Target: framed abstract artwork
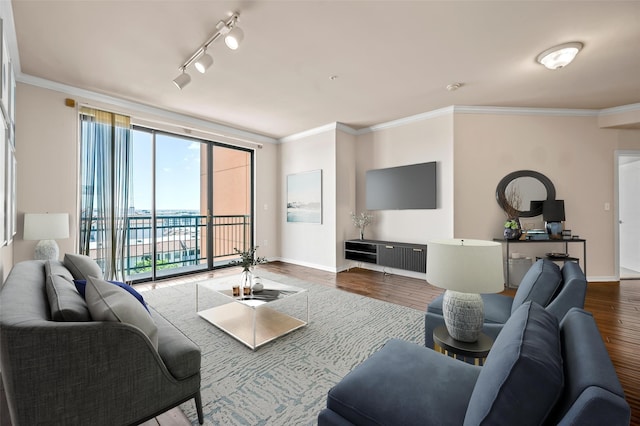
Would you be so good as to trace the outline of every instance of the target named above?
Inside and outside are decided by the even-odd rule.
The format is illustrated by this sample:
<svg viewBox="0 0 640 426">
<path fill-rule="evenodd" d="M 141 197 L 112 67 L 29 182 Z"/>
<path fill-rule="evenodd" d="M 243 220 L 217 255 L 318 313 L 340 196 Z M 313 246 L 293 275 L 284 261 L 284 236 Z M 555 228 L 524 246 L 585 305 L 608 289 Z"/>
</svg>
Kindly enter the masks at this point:
<svg viewBox="0 0 640 426">
<path fill-rule="evenodd" d="M 316 170 L 307 172 L 292 174 L 287 176 L 287 222 L 322 224 L 322 170 Z"/>
</svg>

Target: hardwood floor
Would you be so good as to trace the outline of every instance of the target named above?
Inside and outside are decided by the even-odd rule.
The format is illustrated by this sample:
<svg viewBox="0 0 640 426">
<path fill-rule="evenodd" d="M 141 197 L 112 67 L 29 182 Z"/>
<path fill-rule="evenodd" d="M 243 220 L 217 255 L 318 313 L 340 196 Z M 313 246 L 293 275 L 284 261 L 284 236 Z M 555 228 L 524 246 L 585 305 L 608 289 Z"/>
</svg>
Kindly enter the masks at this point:
<svg viewBox="0 0 640 426">
<path fill-rule="evenodd" d="M 585 309 L 593 313 L 604 341 L 632 410 L 631 425 L 640 425 L 640 335 L 640 280 L 624 280 L 619 283 L 590 283 L 587 292 Z M 364 269 L 356 268 L 337 274 L 280 262 L 272 262 L 259 266 L 262 269 L 374 298 L 424 311 L 429 302 L 442 293 L 442 289 L 429 285 L 423 280 L 394 275 L 388 275 Z M 238 267 L 224 270 L 193 275 L 183 278 L 144 284 L 150 288 L 179 284 L 185 282 L 239 273 Z M 179 409 L 174 409 L 144 424 L 146 426 L 179 426 L 191 424 Z M 507 294 L 513 294 L 515 290 L 508 290 Z"/>
</svg>

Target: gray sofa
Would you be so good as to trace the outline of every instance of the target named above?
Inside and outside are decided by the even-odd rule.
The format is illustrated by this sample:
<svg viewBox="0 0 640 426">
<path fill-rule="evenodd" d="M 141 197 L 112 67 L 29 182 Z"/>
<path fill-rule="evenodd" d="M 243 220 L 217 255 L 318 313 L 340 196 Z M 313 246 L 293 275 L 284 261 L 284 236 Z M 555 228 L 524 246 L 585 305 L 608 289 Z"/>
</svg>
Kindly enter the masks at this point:
<svg viewBox="0 0 640 426">
<path fill-rule="evenodd" d="M 201 355 L 199 347 L 150 307 L 147 311 L 134 297 L 129 297 L 119 314 L 117 305 L 113 311 L 125 319 L 94 320 L 95 309 L 87 305 L 90 300 L 88 283 L 86 303 L 76 289 L 73 279 L 89 278 L 82 275 L 88 264 L 80 255 L 65 256 L 65 262 L 24 261 L 15 265 L 0 290 L 0 368 L 13 425 L 124 425 L 141 423 L 191 399 L 195 399 L 199 423 L 203 423 L 200 389 L 200 369 Z M 105 300 L 125 300 L 112 284 L 103 282 L 91 288 L 93 298 L 96 288 L 104 290 Z M 125 321 L 135 311 L 154 327 L 153 334 Z"/>
<path fill-rule="evenodd" d="M 566 262 L 561 270 L 552 260 L 540 259 L 532 265 L 523 278 L 514 297 L 500 294 L 481 294 L 484 304 L 484 312 L 485 316 L 483 332 L 492 338 L 496 338 L 511 315 L 522 303 L 531 300 L 539 304 L 555 315 L 560 321 L 570 309 L 575 307 L 584 308 L 587 286 L 586 277 L 576 262 Z M 434 348 L 433 332 L 438 326 L 445 325 L 442 309 L 443 295 L 440 295 L 429 304 L 425 316 L 425 347 Z"/>
<path fill-rule="evenodd" d="M 328 392 L 327 408 L 319 414 L 318 425 L 468 425 L 590 425 L 627 426 L 630 420 L 630 409 L 593 317 L 583 309 L 573 308 L 559 324 L 555 316 L 536 303 L 530 301 L 523 304 L 512 314 L 495 341 L 483 368 L 454 359 L 423 346 L 399 340 L 392 340 L 357 367 Z"/>
</svg>

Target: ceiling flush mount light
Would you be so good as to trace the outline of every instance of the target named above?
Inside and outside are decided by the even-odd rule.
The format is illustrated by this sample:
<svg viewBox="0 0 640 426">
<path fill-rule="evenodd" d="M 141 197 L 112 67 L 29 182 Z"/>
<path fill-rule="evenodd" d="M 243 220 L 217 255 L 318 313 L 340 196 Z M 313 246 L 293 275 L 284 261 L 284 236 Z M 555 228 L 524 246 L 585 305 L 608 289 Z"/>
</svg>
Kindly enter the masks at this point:
<svg viewBox="0 0 640 426">
<path fill-rule="evenodd" d="M 454 82 L 456 83 L 452 83 L 446 86 L 446 89 L 449 91 L 455 91 L 462 87 L 463 84 L 458 82 Z"/>
<path fill-rule="evenodd" d="M 547 68 L 551 70 L 561 69 L 573 61 L 573 60 L 582 48 L 583 44 L 579 42 L 570 42 L 550 48 L 539 54 L 536 59 L 538 63 L 542 64 Z"/>
<path fill-rule="evenodd" d="M 207 50 L 212 43 L 221 37 L 225 37 L 225 43 L 230 49 L 235 50 L 238 48 L 244 37 L 243 31 L 236 25 L 239 18 L 239 12 L 234 12 L 227 21 L 219 21 L 216 26 L 216 32 L 195 51 L 179 68 L 182 73 L 172 81 L 179 89 L 183 89 L 186 85 L 190 83 L 191 79 L 186 70 L 190 65 L 194 64 L 195 68 L 201 73 L 205 73 L 211 66 L 214 62 L 212 56 L 207 53 Z"/>
</svg>

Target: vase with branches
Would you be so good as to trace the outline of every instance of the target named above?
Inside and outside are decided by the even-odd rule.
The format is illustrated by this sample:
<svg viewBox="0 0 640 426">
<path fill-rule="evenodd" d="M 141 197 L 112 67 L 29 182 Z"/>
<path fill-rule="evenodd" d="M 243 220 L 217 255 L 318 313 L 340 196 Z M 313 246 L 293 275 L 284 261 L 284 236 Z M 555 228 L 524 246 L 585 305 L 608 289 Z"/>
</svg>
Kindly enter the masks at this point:
<svg viewBox="0 0 640 426">
<path fill-rule="evenodd" d="M 351 212 L 351 218 L 354 225 L 356 227 L 359 229 L 360 236 L 360 240 L 364 240 L 364 230 L 371 222 L 373 218 L 373 215 L 366 211 L 359 214 L 360 215 Z"/>
<path fill-rule="evenodd" d="M 252 269 L 257 265 L 268 262 L 267 257 L 260 257 L 256 256 L 256 252 L 259 246 L 257 246 L 244 250 L 240 250 L 234 247 L 234 251 L 241 257 L 228 263 L 230 265 L 243 267 L 241 282 L 245 297 L 251 293 L 252 273 Z"/>
<path fill-rule="evenodd" d="M 504 235 L 505 239 L 510 239 L 510 240 L 519 238 L 521 234 L 520 226 L 518 218 L 522 201 L 518 186 L 510 186 L 505 192 L 505 198 L 506 202 L 504 208 L 507 219 L 504 224 Z"/>
</svg>

